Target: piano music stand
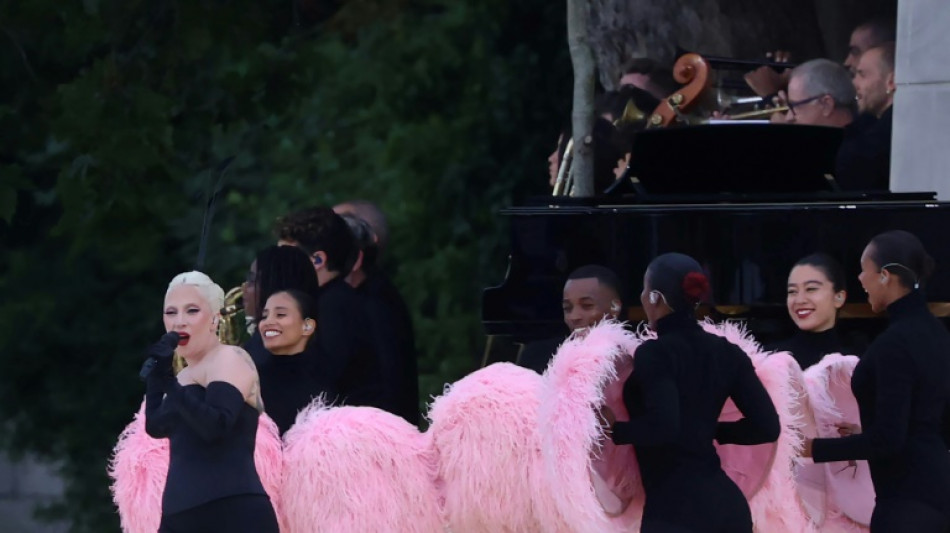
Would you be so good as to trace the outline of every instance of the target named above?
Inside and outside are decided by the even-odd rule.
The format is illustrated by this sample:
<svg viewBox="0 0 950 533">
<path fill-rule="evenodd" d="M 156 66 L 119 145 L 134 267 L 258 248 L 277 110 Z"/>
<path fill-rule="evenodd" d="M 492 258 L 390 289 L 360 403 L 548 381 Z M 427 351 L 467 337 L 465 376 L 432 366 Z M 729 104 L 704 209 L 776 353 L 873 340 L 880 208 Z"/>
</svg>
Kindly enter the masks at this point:
<svg viewBox="0 0 950 533">
<path fill-rule="evenodd" d="M 761 195 L 775 196 L 836 191 L 837 186 L 833 179 L 836 155 L 843 136 L 843 129 L 830 127 L 736 122 L 732 124 L 703 125 L 664 129 L 643 130 L 636 135 L 632 148 L 629 167 L 623 177 L 607 190 L 607 194 L 632 192 L 644 201 L 679 196 L 730 196 Z"/>
</svg>

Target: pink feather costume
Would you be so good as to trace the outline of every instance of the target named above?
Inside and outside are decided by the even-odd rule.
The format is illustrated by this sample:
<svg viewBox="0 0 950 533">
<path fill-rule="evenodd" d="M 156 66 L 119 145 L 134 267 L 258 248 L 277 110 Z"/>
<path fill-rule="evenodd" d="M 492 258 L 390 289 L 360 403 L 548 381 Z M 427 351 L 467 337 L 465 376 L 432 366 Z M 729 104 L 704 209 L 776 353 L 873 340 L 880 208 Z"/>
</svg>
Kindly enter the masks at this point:
<svg viewBox="0 0 950 533">
<path fill-rule="evenodd" d="M 606 321 L 590 330 L 586 336 L 572 336 L 559 350 L 546 373 L 541 406 L 541 437 L 545 471 L 557 506 L 571 531 L 585 532 L 638 531 L 643 504 L 643 496 L 632 446 L 615 446 L 605 439 L 598 424 L 596 411 L 602 404 L 611 407 L 619 420 L 628 418 L 622 399 L 623 384 L 635 362 L 635 350 L 642 340 L 615 322 Z M 746 492 L 756 530 L 761 533 L 814 531 L 797 498 L 791 464 L 802 442 L 796 430 L 799 422 L 792 412 L 797 399 L 789 383 L 790 357 L 768 357 L 751 337 L 737 325 L 703 323 L 707 331 L 725 337 L 747 353 L 778 411 L 782 429 L 777 443 L 757 446 L 718 446 L 724 469 Z M 723 412 L 723 421 L 735 415 L 727 404 Z"/>
<path fill-rule="evenodd" d="M 812 519 L 823 533 L 854 533 L 867 532 L 874 506 L 875 495 L 867 461 L 801 464 L 799 472 L 799 492 L 812 510 Z M 860 419 L 857 403 L 850 389 L 850 377 L 859 359 L 855 356 L 836 354 L 830 354 L 803 372 L 803 382 L 811 417 L 814 421 L 814 428 L 808 436 L 814 438 L 838 438 L 837 425 L 841 423 L 860 424 Z"/>
<path fill-rule="evenodd" d="M 108 472 L 113 481 L 111 487 L 114 502 L 118 509 L 122 531 L 126 533 L 153 533 L 158 530 L 161 519 L 161 504 L 169 463 L 169 439 L 154 439 L 145 432 L 144 401 L 134 419 L 122 432 L 114 449 Z M 282 477 L 281 443 L 276 424 L 263 413 L 259 418 L 254 458 L 258 474 L 275 510 L 282 530 L 284 522 L 279 503 L 279 489 Z"/>
<path fill-rule="evenodd" d="M 539 439 L 538 410 L 542 378 L 533 371 L 507 363 L 496 363 L 475 372 L 447 387 L 445 393 L 432 403 L 429 415 L 431 423 L 428 433 L 438 460 L 438 484 L 446 520 L 452 532 L 506 532 L 517 533 L 572 531 L 561 521 L 551 496 L 551 489 L 541 469 L 541 444 Z"/>
<path fill-rule="evenodd" d="M 372 407 L 327 407 L 318 400 L 297 414 L 296 422 L 284 436 L 284 477 L 281 489 L 282 508 L 286 518 L 281 530 L 288 533 L 352 533 L 361 532 L 442 533 L 444 528 L 434 481 L 435 462 L 427 436 L 400 417 Z"/>
</svg>

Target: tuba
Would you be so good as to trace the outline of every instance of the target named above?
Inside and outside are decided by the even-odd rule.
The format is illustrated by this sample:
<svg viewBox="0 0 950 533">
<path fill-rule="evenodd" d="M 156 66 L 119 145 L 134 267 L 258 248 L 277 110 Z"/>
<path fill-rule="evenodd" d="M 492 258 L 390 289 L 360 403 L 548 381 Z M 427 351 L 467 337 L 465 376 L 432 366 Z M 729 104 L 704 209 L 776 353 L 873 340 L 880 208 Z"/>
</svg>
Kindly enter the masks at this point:
<svg viewBox="0 0 950 533">
<path fill-rule="evenodd" d="M 244 309 L 243 302 L 243 286 L 239 285 L 230 289 L 225 295 L 224 304 L 220 311 L 221 320 L 220 320 L 217 333 L 219 339 L 223 344 L 234 345 L 238 345 L 242 344 L 243 337 L 246 330 Z"/>
</svg>

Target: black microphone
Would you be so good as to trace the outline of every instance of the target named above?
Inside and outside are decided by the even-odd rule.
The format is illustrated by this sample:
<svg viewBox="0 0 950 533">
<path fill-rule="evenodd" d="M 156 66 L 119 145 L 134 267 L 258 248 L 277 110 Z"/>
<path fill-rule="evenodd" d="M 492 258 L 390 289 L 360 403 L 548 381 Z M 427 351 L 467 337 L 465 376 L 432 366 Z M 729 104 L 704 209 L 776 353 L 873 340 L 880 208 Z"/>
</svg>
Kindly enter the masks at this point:
<svg viewBox="0 0 950 533">
<path fill-rule="evenodd" d="M 179 333 L 174 331 L 169 331 L 162 336 L 158 342 L 168 347 L 173 351 L 177 347 L 181 337 Z"/>
<path fill-rule="evenodd" d="M 149 349 L 149 356 L 141 368 L 139 376 L 144 381 L 152 371 L 157 362 L 159 357 L 171 357 L 180 340 L 180 333 L 173 331 L 169 331 L 161 337 L 159 341 Z"/>
</svg>

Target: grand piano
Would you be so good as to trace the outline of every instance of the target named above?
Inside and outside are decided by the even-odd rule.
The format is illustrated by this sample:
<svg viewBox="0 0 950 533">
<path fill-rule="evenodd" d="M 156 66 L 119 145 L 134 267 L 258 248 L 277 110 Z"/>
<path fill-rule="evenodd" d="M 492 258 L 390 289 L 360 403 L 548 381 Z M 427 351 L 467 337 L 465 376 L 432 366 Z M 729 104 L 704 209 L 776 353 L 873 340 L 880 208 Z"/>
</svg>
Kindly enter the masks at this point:
<svg viewBox="0 0 950 533">
<path fill-rule="evenodd" d="M 789 269 L 801 257 L 821 250 L 841 260 L 848 275 L 848 296 L 838 327 L 852 345 L 862 346 L 884 327 L 884 319 L 872 313 L 857 279 L 860 255 L 869 238 L 888 229 L 904 229 L 919 236 L 938 267 L 925 292 L 937 316 L 950 317 L 950 249 L 945 232 L 950 232 L 950 203 L 938 202 L 933 192 L 838 191 L 832 175 L 840 130 L 822 127 L 756 124 L 696 126 L 644 131 L 637 136 L 629 168 L 610 194 L 589 198 L 539 197 L 500 212 L 510 227 L 511 250 L 504 282 L 483 291 L 482 318 L 489 340 L 484 363 L 515 358 L 518 346 L 530 341 L 566 335 L 560 301 L 566 275 L 579 266 L 596 262 L 609 267 L 620 275 L 627 320 L 634 322 L 645 319 L 638 297 L 646 265 L 658 254 L 675 251 L 692 255 L 704 266 L 712 282 L 712 301 L 700 311 L 715 319 L 742 319 L 762 343 L 792 334 L 794 327 L 786 312 L 786 286 Z"/>
</svg>

